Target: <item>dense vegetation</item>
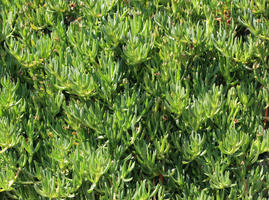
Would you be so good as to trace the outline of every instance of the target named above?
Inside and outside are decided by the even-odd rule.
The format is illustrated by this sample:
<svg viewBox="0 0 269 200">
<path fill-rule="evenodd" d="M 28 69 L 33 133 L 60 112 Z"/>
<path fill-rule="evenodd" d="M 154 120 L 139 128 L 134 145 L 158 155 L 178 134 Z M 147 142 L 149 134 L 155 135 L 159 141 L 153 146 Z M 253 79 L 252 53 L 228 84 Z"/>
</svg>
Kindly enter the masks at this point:
<svg viewBox="0 0 269 200">
<path fill-rule="evenodd" d="M 141 200 L 154 199 L 225 200 L 229 199 L 264 200 L 269 199 L 269 133 L 267 120 L 269 101 L 269 5 L 267 0 L 91 0 L 0 0 L 0 184 L 0 199 L 36 200 L 41 199 L 68 199 Z"/>
</svg>

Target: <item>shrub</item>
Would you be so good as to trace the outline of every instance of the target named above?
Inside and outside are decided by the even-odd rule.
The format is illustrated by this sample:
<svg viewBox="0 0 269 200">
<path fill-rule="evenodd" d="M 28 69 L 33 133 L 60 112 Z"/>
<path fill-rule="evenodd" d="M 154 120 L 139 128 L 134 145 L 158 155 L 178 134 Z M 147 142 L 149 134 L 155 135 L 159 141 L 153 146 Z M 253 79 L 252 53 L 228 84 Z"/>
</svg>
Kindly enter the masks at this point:
<svg viewBox="0 0 269 200">
<path fill-rule="evenodd" d="M 139 0 L 53 0 L 13 0 L 0 0 L 0 7 L 0 199 L 7 199 L 140 199 L 255 199 L 264 200 L 269 198 L 269 133 L 268 129 L 269 85 L 268 57 L 269 37 L 269 5 L 266 0 L 246 1 L 231 0 L 227 1 Z"/>
</svg>

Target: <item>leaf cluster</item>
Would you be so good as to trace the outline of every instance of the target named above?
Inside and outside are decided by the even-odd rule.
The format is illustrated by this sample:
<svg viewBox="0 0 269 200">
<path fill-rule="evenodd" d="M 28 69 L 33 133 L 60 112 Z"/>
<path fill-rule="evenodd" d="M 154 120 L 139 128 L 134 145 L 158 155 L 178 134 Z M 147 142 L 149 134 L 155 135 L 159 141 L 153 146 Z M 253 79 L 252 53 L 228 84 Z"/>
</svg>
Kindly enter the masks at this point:
<svg viewBox="0 0 269 200">
<path fill-rule="evenodd" d="M 151 0 L 45 0 L 0 0 L 0 199 L 133 199 L 137 200 L 146 199 L 255 199 L 264 200 L 269 198 L 269 133 L 268 124 L 269 94 L 269 3 L 265 0 L 248 1 L 230 0 L 224 1 L 210 0 Z"/>
</svg>

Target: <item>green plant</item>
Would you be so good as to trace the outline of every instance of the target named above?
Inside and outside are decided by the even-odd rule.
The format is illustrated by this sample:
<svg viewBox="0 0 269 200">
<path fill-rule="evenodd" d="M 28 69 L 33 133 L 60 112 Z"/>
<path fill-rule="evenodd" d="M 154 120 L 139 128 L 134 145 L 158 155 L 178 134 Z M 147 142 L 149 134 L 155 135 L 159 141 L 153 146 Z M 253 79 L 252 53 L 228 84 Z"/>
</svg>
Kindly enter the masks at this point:
<svg viewBox="0 0 269 200">
<path fill-rule="evenodd" d="M 269 3 L 265 0 L 190 1 L 176 0 L 72 0 L 32 0 L 0 0 L 0 199 L 18 199 L 22 200 L 45 199 L 128 199 L 176 199 L 180 200 L 195 199 L 253 199 L 264 200 L 269 198 L 269 156 L 269 133 L 268 129 L 269 87 L 268 55 L 269 39 Z"/>
</svg>

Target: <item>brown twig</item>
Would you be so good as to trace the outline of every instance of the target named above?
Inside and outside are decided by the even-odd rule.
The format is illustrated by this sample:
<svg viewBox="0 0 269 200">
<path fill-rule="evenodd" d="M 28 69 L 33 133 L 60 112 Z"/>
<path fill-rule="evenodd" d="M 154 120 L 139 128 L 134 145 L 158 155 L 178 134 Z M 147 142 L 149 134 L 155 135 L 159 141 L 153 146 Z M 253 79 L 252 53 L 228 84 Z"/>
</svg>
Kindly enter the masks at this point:
<svg viewBox="0 0 269 200">
<path fill-rule="evenodd" d="M 163 184 L 164 182 L 164 178 L 162 174 L 158 175 L 160 176 L 161 183 Z"/>
</svg>

